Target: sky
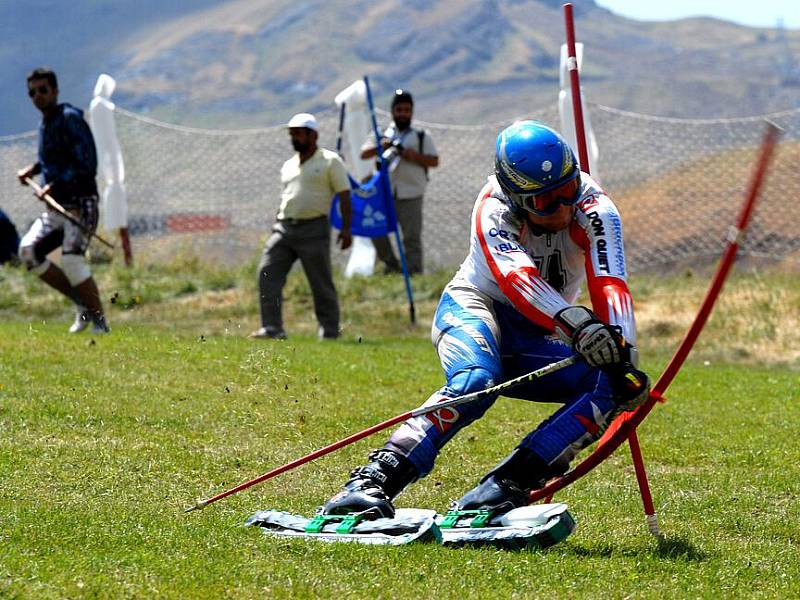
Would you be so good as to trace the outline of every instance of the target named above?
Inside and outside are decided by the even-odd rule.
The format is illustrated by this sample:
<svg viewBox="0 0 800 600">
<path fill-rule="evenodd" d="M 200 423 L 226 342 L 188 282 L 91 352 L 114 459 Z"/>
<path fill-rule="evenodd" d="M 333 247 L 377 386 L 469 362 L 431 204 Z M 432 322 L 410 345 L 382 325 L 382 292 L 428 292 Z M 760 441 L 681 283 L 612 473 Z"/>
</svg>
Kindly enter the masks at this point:
<svg viewBox="0 0 800 600">
<path fill-rule="evenodd" d="M 755 27 L 775 27 L 779 18 L 782 18 L 784 27 L 791 29 L 800 29 L 800 0 L 660 0 L 597 0 L 597 4 L 619 15 L 638 20 L 669 20 L 697 16 L 709 16 Z"/>
</svg>

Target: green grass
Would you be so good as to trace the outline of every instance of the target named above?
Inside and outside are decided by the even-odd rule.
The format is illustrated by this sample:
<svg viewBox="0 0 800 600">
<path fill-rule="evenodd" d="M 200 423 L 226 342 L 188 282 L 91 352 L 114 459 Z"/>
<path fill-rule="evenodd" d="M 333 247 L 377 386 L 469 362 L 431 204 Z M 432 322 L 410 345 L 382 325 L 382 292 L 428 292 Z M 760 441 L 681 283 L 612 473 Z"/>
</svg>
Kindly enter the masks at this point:
<svg viewBox="0 0 800 600">
<path fill-rule="evenodd" d="M 623 450 L 556 498 L 569 504 L 579 527 L 565 542 L 543 553 L 419 546 L 380 548 L 273 540 L 240 525 L 252 512 L 271 507 L 308 514 L 338 489 L 349 471 L 386 438 L 384 432 L 197 512 L 184 514 L 184 507 L 421 403 L 443 380 L 426 332 L 434 301 L 447 276 L 435 274 L 418 279 L 420 326 L 409 329 L 401 284 L 389 278 L 339 283 L 346 305 L 344 339 L 332 344 L 313 338 L 314 320 L 304 313 L 304 280 L 293 276 L 289 290 L 293 293 L 288 342 L 254 342 L 242 336 L 257 322 L 249 264 L 239 272 L 167 267 L 127 271 L 112 267 L 98 269 L 103 291 L 135 302 L 110 305 L 113 335 L 99 338 L 65 335 L 70 308 L 19 271 L 2 271 L 0 346 L 0 598 L 127 597 L 211 598 L 312 597 L 394 598 L 597 597 L 757 597 L 784 598 L 800 596 L 800 483 L 795 432 L 800 416 L 800 375 L 794 366 L 720 352 L 719 323 L 709 324 L 716 345 L 693 356 L 639 432 L 665 539 L 659 543 L 647 533 L 628 452 Z M 488 415 L 447 445 L 433 474 L 402 494 L 397 505 L 442 509 L 472 485 L 550 411 L 549 407 L 501 398 Z M 660 372 L 672 348 L 643 342 L 645 366 L 653 374 Z M 642 304 L 655 303 L 667 282 L 655 280 L 641 283 Z M 756 284 L 746 278 L 732 284 L 731 296 Z"/>
</svg>

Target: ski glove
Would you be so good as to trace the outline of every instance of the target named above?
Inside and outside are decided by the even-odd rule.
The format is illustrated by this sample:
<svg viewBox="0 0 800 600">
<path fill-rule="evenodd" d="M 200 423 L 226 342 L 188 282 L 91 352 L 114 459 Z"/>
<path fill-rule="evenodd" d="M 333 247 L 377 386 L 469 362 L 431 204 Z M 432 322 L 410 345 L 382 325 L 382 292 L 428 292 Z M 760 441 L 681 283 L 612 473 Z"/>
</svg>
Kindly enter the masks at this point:
<svg viewBox="0 0 800 600">
<path fill-rule="evenodd" d="M 554 317 L 554 323 L 556 331 L 565 342 L 572 343 L 574 350 L 580 354 L 591 367 L 604 367 L 612 365 L 618 365 L 629 361 L 629 349 L 618 328 L 607 325 L 598 319 L 588 308 L 581 306 L 573 306 L 560 310 Z"/>
</svg>

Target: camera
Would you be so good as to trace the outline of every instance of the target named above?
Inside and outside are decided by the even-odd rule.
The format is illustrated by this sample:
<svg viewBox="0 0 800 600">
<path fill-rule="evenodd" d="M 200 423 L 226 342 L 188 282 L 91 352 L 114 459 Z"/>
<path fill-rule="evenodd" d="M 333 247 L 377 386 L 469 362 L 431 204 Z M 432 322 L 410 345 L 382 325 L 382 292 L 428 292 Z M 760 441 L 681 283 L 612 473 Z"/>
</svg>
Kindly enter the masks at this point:
<svg viewBox="0 0 800 600">
<path fill-rule="evenodd" d="M 397 156 L 401 154 L 404 148 L 402 144 L 400 139 L 395 139 L 391 141 L 390 146 L 383 151 L 382 156 L 383 160 L 391 160 Z"/>
</svg>

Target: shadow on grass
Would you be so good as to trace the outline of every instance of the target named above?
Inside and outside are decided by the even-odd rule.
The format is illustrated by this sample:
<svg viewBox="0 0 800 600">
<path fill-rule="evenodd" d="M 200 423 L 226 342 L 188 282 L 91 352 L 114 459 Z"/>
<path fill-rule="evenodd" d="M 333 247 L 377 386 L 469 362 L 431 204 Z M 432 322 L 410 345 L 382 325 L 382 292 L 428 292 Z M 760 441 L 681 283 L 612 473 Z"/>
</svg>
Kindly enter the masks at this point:
<svg viewBox="0 0 800 600">
<path fill-rule="evenodd" d="M 571 553 L 581 557 L 608 558 L 615 556 L 635 556 L 651 552 L 660 558 L 686 562 L 704 562 L 707 558 L 707 554 L 699 550 L 686 538 L 682 536 L 663 536 L 658 538 L 657 546 L 652 550 L 639 545 L 635 546 L 606 543 L 589 546 L 582 544 L 568 543 L 560 549 L 566 553 Z"/>
<path fill-rule="evenodd" d="M 676 559 L 688 562 L 701 562 L 706 560 L 707 554 L 697 549 L 688 539 L 683 536 L 663 536 L 658 538 L 657 554 L 663 558 Z"/>
</svg>

